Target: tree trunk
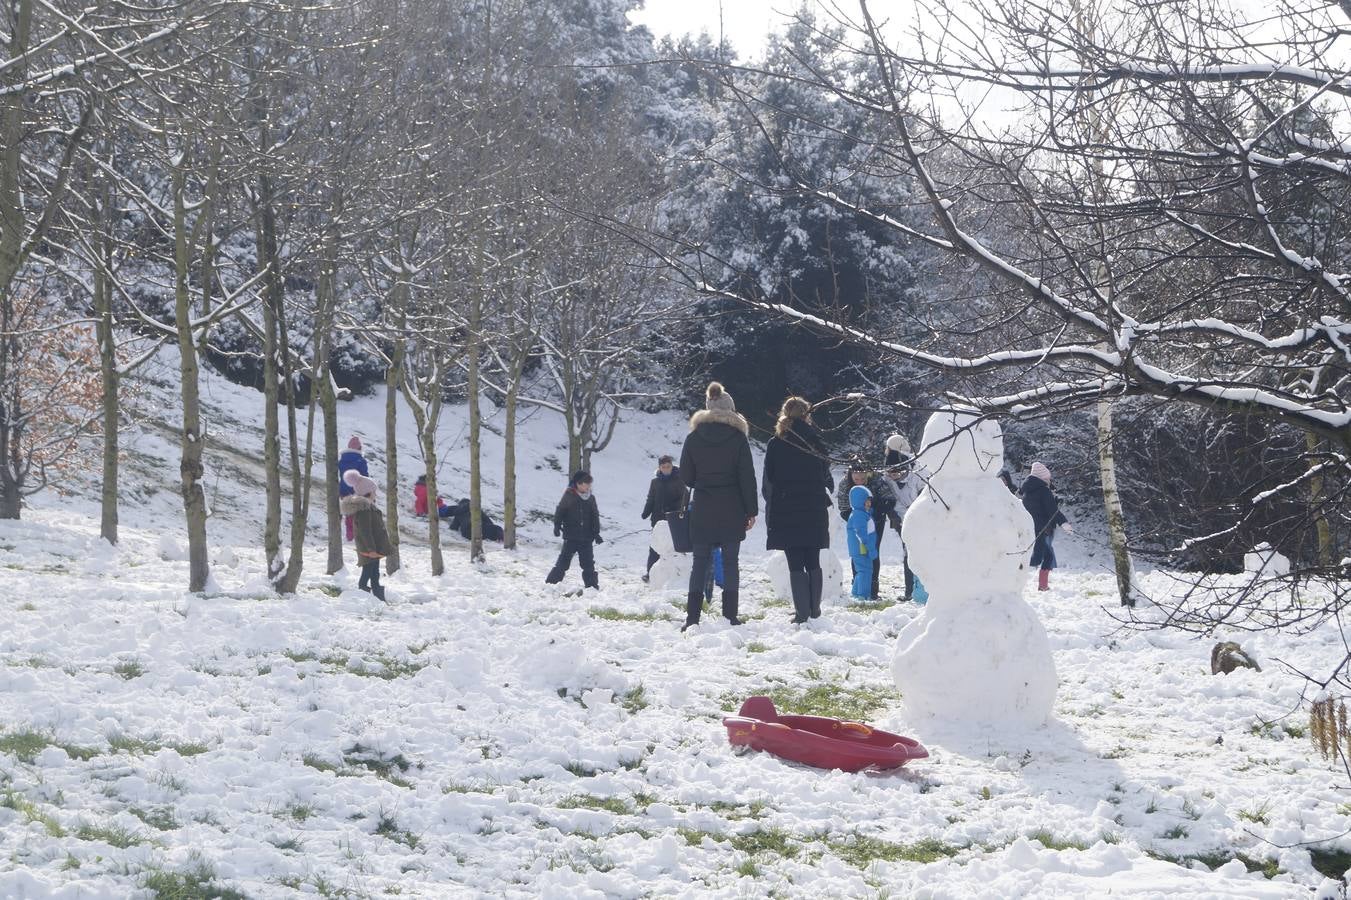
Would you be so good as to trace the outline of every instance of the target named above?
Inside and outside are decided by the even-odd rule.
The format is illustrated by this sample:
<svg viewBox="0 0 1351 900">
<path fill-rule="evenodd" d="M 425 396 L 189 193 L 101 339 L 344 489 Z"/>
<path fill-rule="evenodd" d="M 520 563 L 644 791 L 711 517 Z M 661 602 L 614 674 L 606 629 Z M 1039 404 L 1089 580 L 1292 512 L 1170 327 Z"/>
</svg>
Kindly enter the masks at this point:
<svg viewBox="0 0 1351 900">
<path fill-rule="evenodd" d="M 430 548 L 431 574 L 438 577 L 444 573 L 444 563 L 440 540 L 439 527 L 440 519 L 437 508 L 437 490 L 436 479 L 437 457 L 435 440 L 441 402 L 440 397 L 440 378 L 433 378 L 433 385 L 426 409 L 421 411 L 417 403 L 411 404 L 420 439 L 424 462 L 424 470 L 428 501 L 428 539 Z"/>
<path fill-rule="evenodd" d="M 287 326 L 279 257 L 274 256 L 268 265 L 277 278 L 278 295 L 277 320 L 282 388 L 286 405 L 289 448 L 289 472 L 291 484 L 291 508 L 290 541 L 285 568 L 278 578 L 277 589 L 279 593 L 290 594 L 296 591 L 303 569 L 305 536 L 307 530 L 313 456 L 313 439 L 315 416 L 315 406 L 312 395 L 307 411 L 307 426 L 304 453 L 299 447 L 295 383 Z M 316 335 L 315 357 L 324 354 L 327 326 L 321 314 Z"/>
<path fill-rule="evenodd" d="M 96 333 L 99 353 L 102 385 L 103 431 L 100 537 L 115 546 L 119 540 L 118 529 L 120 386 L 120 375 L 117 364 L 110 278 L 108 243 L 104 234 L 94 237 L 96 243 L 95 250 L 98 260 L 93 272 L 94 301 L 97 318 Z M 102 212 L 106 217 L 108 208 L 105 194 Z M 100 223 L 100 227 L 108 227 L 106 220 Z"/>
<path fill-rule="evenodd" d="M 1309 489 L 1309 500 L 1315 526 L 1317 541 L 1317 556 L 1318 566 L 1330 571 L 1335 561 L 1331 528 L 1324 510 L 1327 499 L 1325 493 L 1325 482 L 1322 474 L 1315 474 L 1310 478 Z M 1317 452 L 1319 439 L 1316 433 L 1305 431 L 1306 447 L 1311 457 L 1309 465 L 1313 466 L 1319 464 L 1312 457 Z"/>
<path fill-rule="evenodd" d="M 259 177 L 257 221 L 258 264 L 269 269 L 263 280 L 263 301 L 262 305 L 264 338 L 262 351 L 265 413 L 264 422 L 265 512 L 263 540 L 268 581 L 276 586 L 284 565 L 281 556 L 281 535 L 280 422 L 278 408 L 280 401 L 278 362 L 278 307 L 281 301 L 279 273 L 271 267 L 276 258 L 275 225 L 272 214 L 270 181 L 265 174 Z"/>
<path fill-rule="evenodd" d="M 201 431 L 200 404 L 198 378 L 198 354 L 192 331 L 192 307 L 189 289 L 189 255 L 186 205 L 184 196 L 186 176 L 182 158 L 172 171 L 174 214 L 175 260 L 175 321 L 180 358 L 180 383 L 183 423 L 181 446 L 180 475 L 189 547 L 189 590 L 196 593 L 205 590 L 209 576 L 206 523 L 207 509 L 202 480 L 204 473 L 202 461 L 204 436 Z"/>
<path fill-rule="evenodd" d="M 20 148 L 26 125 L 26 91 L 10 91 L 0 96 L 0 330 L 0 390 L 8 385 L 11 374 L 7 369 L 14 357 L 18 338 L 13 332 L 14 303 L 12 286 L 19 269 L 24 237 L 24 212 L 21 190 L 23 159 Z M 21 485 L 14 474 L 23 472 L 21 465 L 11 470 L 12 461 L 18 461 L 20 452 L 21 410 L 15 408 L 17 396 L 0 397 L 0 519 L 19 519 L 22 505 Z M 13 31 L 6 47 L 6 54 L 11 64 L 8 73 L 0 73 L 0 85 L 21 84 L 28 75 L 26 58 L 29 45 L 33 0 L 19 0 L 12 5 Z"/>
<path fill-rule="evenodd" d="M 1113 441 L 1113 420 L 1111 400 L 1099 400 L 1097 407 L 1098 452 L 1101 484 L 1108 531 L 1109 542 L 1112 552 L 1120 602 L 1124 607 L 1135 607 L 1138 593 L 1134 580 L 1133 564 L 1128 550 L 1123 510 L 1117 485 Z"/>
<path fill-rule="evenodd" d="M 396 334 L 386 378 L 385 432 L 386 462 L 385 499 L 387 528 L 391 553 L 385 559 L 386 574 L 392 575 L 401 568 L 399 521 L 399 492 L 397 438 L 397 397 L 403 377 L 406 349 L 402 334 L 402 310 L 406 307 L 398 305 L 400 329 Z M 402 292 L 406 289 L 401 284 L 395 291 Z"/>
<path fill-rule="evenodd" d="M 327 535 L 327 554 L 326 573 L 331 575 L 343 569 L 343 524 L 339 506 L 338 482 L 336 476 L 340 454 L 337 415 L 337 399 L 326 361 L 324 366 L 317 374 L 316 384 L 319 388 L 319 400 L 323 413 L 325 473 L 325 504 Z"/>
<path fill-rule="evenodd" d="M 471 561 L 480 561 L 485 558 L 482 534 L 481 434 L 482 429 L 480 399 L 481 390 L 479 373 L 480 357 L 480 331 L 482 322 L 483 290 L 482 247 L 480 247 L 479 289 L 471 300 L 467 373 L 467 389 L 469 410 L 470 526 L 469 554 Z"/>
<path fill-rule="evenodd" d="M 513 550 L 517 547 L 516 532 L 517 503 L 516 464 L 516 435 L 518 399 L 521 380 L 524 369 L 525 354 L 521 353 L 514 362 L 505 398 L 503 508 L 504 549 Z"/>
</svg>

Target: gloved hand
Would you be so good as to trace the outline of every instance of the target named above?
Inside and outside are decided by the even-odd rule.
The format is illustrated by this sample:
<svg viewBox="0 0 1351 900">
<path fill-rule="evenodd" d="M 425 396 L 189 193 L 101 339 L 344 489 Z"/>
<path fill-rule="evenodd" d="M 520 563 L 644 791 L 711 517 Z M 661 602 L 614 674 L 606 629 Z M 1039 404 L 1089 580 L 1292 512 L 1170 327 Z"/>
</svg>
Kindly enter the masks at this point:
<svg viewBox="0 0 1351 900">
<path fill-rule="evenodd" d="M 859 550 L 859 554 L 864 557 L 868 557 L 868 548 L 865 546 L 860 546 Z"/>
<path fill-rule="evenodd" d="M 889 517 L 889 521 L 893 530 L 899 533 L 901 530 L 903 522 L 899 516 L 893 514 Z"/>
<path fill-rule="evenodd" d="M 1063 526 L 1064 531 L 1068 534 L 1073 534 L 1074 532 L 1072 525 L 1073 524 L 1067 523 Z"/>
<path fill-rule="evenodd" d="M 554 531 L 554 535 L 556 538 L 561 537 L 561 529 L 555 527 Z"/>
<path fill-rule="evenodd" d="M 598 545 L 604 543 L 603 539 L 601 535 L 597 534 L 594 539 L 594 543 Z"/>
</svg>

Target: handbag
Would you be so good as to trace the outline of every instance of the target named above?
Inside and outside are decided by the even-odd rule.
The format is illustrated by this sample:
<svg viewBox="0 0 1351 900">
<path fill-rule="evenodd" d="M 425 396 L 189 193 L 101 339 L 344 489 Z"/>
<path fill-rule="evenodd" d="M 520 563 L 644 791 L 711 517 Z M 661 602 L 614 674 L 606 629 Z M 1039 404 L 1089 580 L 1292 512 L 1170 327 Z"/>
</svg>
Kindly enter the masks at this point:
<svg viewBox="0 0 1351 900">
<path fill-rule="evenodd" d="M 691 553 L 693 548 L 690 531 L 688 499 L 682 508 L 667 515 L 666 520 L 668 524 L 674 550 L 679 553 Z"/>
</svg>

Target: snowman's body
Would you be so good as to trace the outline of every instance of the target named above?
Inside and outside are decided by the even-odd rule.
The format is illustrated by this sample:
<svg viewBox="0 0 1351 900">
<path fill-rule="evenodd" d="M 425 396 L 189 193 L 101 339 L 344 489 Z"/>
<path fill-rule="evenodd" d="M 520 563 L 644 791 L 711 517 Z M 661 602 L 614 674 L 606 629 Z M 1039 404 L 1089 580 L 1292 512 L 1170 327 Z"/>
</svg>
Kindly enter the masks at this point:
<svg viewBox="0 0 1351 900">
<path fill-rule="evenodd" d="M 892 672 L 909 714 L 917 719 L 940 716 L 954 723 L 981 726 L 1040 726 L 1051 716 L 1057 685 L 1054 664 L 1044 626 L 1022 595 L 1033 534 L 1029 514 L 996 476 L 1002 465 L 1002 435 L 997 424 L 959 412 L 934 413 L 926 426 L 919 463 L 928 473 L 928 485 L 904 518 L 902 534 L 911 568 L 927 588 L 930 597 L 923 611 L 900 632 Z"/>
</svg>

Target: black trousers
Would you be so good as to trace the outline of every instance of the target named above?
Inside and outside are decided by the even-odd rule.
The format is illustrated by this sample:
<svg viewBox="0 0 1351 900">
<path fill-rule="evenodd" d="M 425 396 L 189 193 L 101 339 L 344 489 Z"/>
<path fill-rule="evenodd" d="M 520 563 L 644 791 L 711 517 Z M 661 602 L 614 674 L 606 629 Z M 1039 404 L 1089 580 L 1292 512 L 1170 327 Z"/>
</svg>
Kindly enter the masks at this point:
<svg viewBox="0 0 1351 900">
<path fill-rule="evenodd" d="M 705 585 L 712 570 L 712 555 L 714 546 L 719 546 L 722 552 L 723 570 L 722 612 L 724 617 L 730 619 L 736 618 L 739 592 L 739 554 L 741 541 L 719 545 L 697 544 L 693 545 L 693 558 L 687 597 L 687 624 L 697 623 L 702 609 Z"/>
<path fill-rule="evenodd" d="M 365 590 L 369 587 L 374 588 L 380 587 L 380 558 L 375 558 L 362 563 L 361 568 L 361 573 L 358 584 L 359 589 Z"/>
<path fill-rule="evenodd" d="M 815 548 L 789 548 L 784 551 L 790 572 L 808 572 L 820 570 L 820 550 Z"/>
<path fill-rule="evenodd" d="M 595 569 L 593 543 L 589 541 L 571 541 L 565 540 L 555 565 L 546 578 L 546 584 L 560 583 L 570 567 L 573 557 L 577 557 L 582 570 L 583 582 L 585 587 L 598 587 L 598 576 Z"/>
</svg>

